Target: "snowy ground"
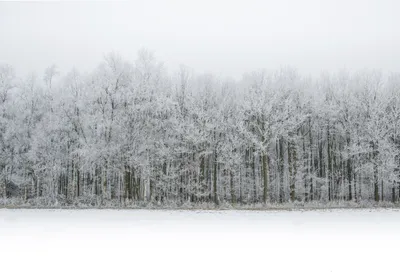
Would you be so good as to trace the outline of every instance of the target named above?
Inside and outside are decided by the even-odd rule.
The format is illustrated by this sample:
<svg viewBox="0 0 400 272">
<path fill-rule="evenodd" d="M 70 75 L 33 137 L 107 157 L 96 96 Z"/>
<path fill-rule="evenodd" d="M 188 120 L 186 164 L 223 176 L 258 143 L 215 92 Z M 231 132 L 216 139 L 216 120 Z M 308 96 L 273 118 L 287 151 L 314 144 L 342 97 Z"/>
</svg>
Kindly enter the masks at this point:
<svg viewBox="0 0 400 272">
<path fill-rule="evenodd" d="M 326 272 L 347 271 L 397 271 L 399 266 L 400 224 L 400 210 L 337 210 L 315 211 L 197 211 L 108 210 L 15 210 L 0 209 L 0 271 L 160 271 L 311 271 Z"/>
</svg>

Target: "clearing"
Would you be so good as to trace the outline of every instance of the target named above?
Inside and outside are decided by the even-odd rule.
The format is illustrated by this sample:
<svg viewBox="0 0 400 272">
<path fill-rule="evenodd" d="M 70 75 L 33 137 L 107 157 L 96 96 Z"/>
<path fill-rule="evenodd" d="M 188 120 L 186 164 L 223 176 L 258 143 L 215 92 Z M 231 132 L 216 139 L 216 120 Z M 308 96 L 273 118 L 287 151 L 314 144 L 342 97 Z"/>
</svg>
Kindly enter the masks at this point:
<svg viewBox="0 0 400 272">
<path fill-rule="evenodd" d="M 300 211 L 181 211 L 159 210 L 68 210 L 0 209 L 0 264 L 3 271 L 95 271 L 248 271 L 333 271 L 397 271 L 399 254 L 398 249 L 400 238 L 400 209 L 359 209 Z"/>
</svg>

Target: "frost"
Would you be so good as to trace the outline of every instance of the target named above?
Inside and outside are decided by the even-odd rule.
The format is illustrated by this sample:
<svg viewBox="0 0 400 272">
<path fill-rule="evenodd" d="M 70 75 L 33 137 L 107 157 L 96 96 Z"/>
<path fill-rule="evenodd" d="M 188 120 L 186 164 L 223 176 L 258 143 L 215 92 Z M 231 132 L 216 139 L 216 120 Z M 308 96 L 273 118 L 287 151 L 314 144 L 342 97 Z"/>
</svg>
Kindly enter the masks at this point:
<svg viewBox="0 0 400 272">
<path fill-rule="evenodd" d="M 176 72 L 169 73 L 150 51 L 141 50 L 134 62 L 124 61 L 116 52 L 106 55 L 103 61 L 92 73 L 82 74 L 75 69 L 65 75 L 60 74 L 55 65 L 50 66 L 42 75 L 19 80 L 9 65 L 0 65 L 0 199 L 5 206 L 148 207 L 216 207 L 225 208 L 256 207 L 272 205 L 301 206 L 310 203 L 315 206 L 349 202 L 359 206 L 381 201 L 383 206 L 398 202 L 400 191 L 399 175 L 400 163 L 400 75 L 394 74 L 386 78 L 375 70 L 355 73 L 324 74 L 314 79 L 302 76 L 293 69 L 284 69 L 273 71 L 258 71 L 245 74 L 241 80 L 222 79 L 210 74 L 199 75 L 184 65 Z"/>
</svg>

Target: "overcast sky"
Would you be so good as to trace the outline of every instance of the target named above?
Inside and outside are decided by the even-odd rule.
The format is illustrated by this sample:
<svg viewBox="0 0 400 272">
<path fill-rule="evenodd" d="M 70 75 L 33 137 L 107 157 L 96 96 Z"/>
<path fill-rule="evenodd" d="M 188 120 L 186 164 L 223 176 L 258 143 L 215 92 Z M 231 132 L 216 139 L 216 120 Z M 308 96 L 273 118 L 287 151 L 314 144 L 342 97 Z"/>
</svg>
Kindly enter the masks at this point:
<svg viewBox="0 0 400 272">
<path fill-rule="evenodd" d="M 320 71 L 335 71 L 345 68 L 349 70 L 365 68 L 376 68 L 400 72 L 400 3 L 395 0 L 284 0 L 259 1 L 247 0 L 242 1 L 204 0 L 199 1 L 181 0 L 145 0 L 129 2 L 84 2 L 0 3 L 0 63 L 12 64 L 20 76 L 35 71 L 40 74 L 48 66 L 54 63 L 64 73 L 75 67 L 83 71 L 90 71 L 101 61 L 104 54 L 111 51 L 119 52 L 125 59 L 133 61 L 139 49 L 144 47 L 152 51 L 172 71 L 180 64 L 185 64 L 200 73 L 207 72 L 238 78 L 245 72 L 265 68 L 278 68 L 289 65 L 305 73 L 316 73 Z"/>
</svg>

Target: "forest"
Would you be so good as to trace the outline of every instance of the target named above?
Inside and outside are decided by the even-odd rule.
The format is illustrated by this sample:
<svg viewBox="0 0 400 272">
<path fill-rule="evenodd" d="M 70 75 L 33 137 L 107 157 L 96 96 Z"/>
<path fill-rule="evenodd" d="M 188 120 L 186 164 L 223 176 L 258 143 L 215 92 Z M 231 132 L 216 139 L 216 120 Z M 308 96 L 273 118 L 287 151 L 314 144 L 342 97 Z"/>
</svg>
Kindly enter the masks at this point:
<svg viewBox="0 0 400 272">
<path fill-rule="evenodd" d="M 322 73 L 318 76 L 304 76 L 291 67 L 274 70 L 261 70 L 244 74 L 240 80 L 219 77 L 211 74 L 197 74 L 191 69 L 182 65 L 176 72 L 169 72 L 151 51 L 139 50 L 136 60 L 128 62 L 116 53 L 108 53 L 94 71 L 81 74 L 76 68 L 65 74 L 60 74 L 56 65 L 49 66 L 43 73 L 19 79 L 12 66 L 0 64 L 0 203 L 25 203 L 35 206 L 75 205 L 128 207 L 138 205 L 180 206 L 207 203 L 211 205 L 266 205 L 272 203 L 327 203 L 340 201 L 357 203 L 400 202 L 400 74 L 384 74 L 378 70 L 365 70 L 353 72 Z"/>
</svg>

